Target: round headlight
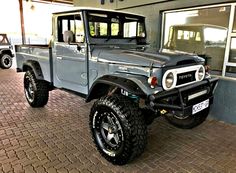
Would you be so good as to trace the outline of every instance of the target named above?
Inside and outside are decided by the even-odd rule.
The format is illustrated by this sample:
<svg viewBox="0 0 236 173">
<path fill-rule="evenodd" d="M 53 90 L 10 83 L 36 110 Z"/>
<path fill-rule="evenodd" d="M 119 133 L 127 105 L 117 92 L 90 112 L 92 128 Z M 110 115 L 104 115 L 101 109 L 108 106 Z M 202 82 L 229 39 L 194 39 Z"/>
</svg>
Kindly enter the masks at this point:
<svg viewBox="0 0 236 173">
<path fill-rule="evenodd" d="M 198 71 L 198 72 L 197 76 L 199 81 L 203 80 L 203 79 L 205 75 L 205 70 L 203 66 L 201 66 Z"/>
<path fill-rule="evenodd" d="M 171 72 L 166 76 L 165 83 L 165 84 L 167 88 L 171 88 L 173 86 L 174 80 L 174 76 L 172 72 Z"/>
</svg>

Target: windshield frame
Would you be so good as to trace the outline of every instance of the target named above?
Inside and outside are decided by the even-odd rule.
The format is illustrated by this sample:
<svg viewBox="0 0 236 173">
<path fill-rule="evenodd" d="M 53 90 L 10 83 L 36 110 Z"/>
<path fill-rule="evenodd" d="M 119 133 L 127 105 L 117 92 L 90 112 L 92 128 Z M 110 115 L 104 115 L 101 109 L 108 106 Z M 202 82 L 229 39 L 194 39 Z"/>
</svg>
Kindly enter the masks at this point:
<svg viewBox="0 0 236 173">
<path fill-rule="evenodd" d="M 145 17 L 143 16 L 132 14 L 120 12 L 106 11 L 91 10 L 87 10 L 85 14 L 87 19 L 87 21 L 86 19 L 88 37 L 90 38 L 92 42 L 96 40 L 105 40 L 107 41 L 115 39 L 118 40 L 125 40 L 126 42 L 130 40 L 135 40 L 138 42 L 146 42 L 146 38 L 147 38 L 145 22 Z M 137 19 L 136 30 L 136 36 L 132 37 L 125 37 L 123 32 L 123 36 L 117 35 L 111 35 L 112 31 L 111 29 L 112 21 L 113 16 L 118 16 L 121 18 L 126 18 L 124 17 L 130 18 Z M 107 35 L 101 36 L 93 36 L 91 35 L 90 24 L 89 26 L 90 19 L 89 21 L 90 14 L 106 15 L 108 16 L 107 23 Z M 143 30 L 144 35 L 143 37 L 137 36 L 138 34 L 138 23 L 142 23 L 144 32 Z M 119 24 L 120 25 L 121 23 L 123 28 L 124 26 L 124 21 L 120 21 Z M 109 30 L 110 28 L 110 32 Z M 124 31 L 124 28 L 123 29 Z"/>
</svg>

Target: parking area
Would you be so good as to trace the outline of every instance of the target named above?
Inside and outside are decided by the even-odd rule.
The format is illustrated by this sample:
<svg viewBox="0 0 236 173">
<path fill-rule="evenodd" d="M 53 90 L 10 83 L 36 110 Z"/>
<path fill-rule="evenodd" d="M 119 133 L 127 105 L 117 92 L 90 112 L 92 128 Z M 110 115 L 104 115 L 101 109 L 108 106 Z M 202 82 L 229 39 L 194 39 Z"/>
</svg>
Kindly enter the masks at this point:
<svg viewBox="0 0 236 173">
<path fill-rule="evenodd" d="M 148 144 L 144 153 L 137 159 L 128 165 L 122 166 L 115 166 L 109 163 L 97 152 L 90 135 L 88 124 L 88 115 L 90 110 L 91 104 L 86 104 L 81 97 L 58 90 L 50 91 L 50 98 L 48 104 L 43 108 L 31 108 L 28 104 L 24 96 L 23 89 L 23 73 L 17 74 L 14 69 L 4 70 L 0 69 L 0 172 L 27 172 L 31 173 L 36 172 L 84 172 L 163 172 L 201 172 L 220 172 L 236 172 L 236 126 L 212 120 L 208 120 L 197 128 L 190 130 L 186 130 L 178 129 L 168 124 L 163 117 L 158 119 L 148 128 Z"/>
</svg>

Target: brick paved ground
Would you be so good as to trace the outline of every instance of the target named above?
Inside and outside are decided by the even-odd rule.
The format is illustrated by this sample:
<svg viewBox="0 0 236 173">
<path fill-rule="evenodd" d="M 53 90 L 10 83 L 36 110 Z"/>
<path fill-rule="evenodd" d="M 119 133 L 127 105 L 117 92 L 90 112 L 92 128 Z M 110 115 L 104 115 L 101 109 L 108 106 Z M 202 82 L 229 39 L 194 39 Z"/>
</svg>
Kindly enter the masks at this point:
<svg viewBox="0 0 236 173">
<path fill-rule="evenodd" d="M 91 104 L 85 104 L 82 98 L 57 90 L 51 92 L 49 102 L 45 108 L 35 109 L 31 108 L 27 103 L 24 97 L 22 84 L 23 74 L 16 74 L 13 69 L 5 70 L 0 70 L 0 172 L 24 172 L 28 173 L 41 172 L 60 172 L 127 172 L 187 172 L 236 172 L 236 126 L 226 124 L 212 120 L 209 120 L 200 126 L 192 130 L 184 130 L 178 129 L 170 125 L 162 118 L 155 121 L 149 128 L 148 143 L 147 148 L 143 155 L 130 164 L 125 166 L 113 166 L 101 157 L 96 150 L 93 144 L 89 133 L 88 122 L 88 116 Z"/>
</svg>

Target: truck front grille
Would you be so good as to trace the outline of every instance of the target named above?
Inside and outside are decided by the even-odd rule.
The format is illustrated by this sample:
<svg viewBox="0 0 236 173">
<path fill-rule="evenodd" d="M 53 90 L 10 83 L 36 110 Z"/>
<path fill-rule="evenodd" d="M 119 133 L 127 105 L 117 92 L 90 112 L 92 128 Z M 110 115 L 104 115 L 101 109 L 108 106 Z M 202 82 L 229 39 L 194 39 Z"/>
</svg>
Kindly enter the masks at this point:
<svg viewBox="0 0 236 173">
<path fill-rule="evenodd" d="M 190 71 L 188 72 L 177 74 L 177 86 L 180 85 L 181 85 L 192 82 L 196 80 L 195 75 L 196 71 Z"/>
</svg>

